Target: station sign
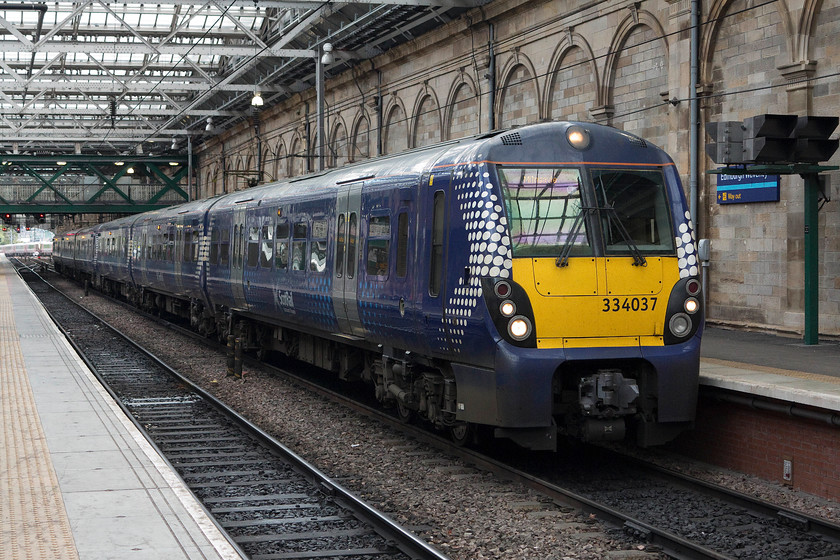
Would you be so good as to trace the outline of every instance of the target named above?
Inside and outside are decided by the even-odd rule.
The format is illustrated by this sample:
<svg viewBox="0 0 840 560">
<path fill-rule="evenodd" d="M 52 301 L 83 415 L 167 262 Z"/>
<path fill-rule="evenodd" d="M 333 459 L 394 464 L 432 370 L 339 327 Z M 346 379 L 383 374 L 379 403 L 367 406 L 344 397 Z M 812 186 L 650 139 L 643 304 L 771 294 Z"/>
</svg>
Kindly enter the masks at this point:
<svg viewBox="0 0 840 560">
<path fill-rule="evenodd" d="M 717 179 L 717 203 L 724 204 L 761 202 L 778 202 L 780 198 L 780 175 L 738 175 L 718 174 Z"/>
</svg>

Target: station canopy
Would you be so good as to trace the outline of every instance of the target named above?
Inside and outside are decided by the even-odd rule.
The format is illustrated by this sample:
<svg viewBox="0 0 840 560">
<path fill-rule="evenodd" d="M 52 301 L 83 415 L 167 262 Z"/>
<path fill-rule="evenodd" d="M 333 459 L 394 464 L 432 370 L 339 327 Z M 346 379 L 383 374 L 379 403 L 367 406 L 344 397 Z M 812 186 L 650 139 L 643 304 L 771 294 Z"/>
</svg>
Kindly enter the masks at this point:
<svg viewBox="0 0 840 560">
<path fill-rule="evenodd" d="M 184 147 L 187 137 L 199 138 L 211 132 L 228 129 L 251 114 L 251 99 L 258 90 L 267 106 L 314 86 L 316 61 L 324 44 L 329 43 L 342 55 L 324 68 L 327 78 L 458 17 L 465 11 L 489 0 L 351 1 L 347 2 L 243 0 L 181 0 L 140 2 L 82 1 L 16 2 L 0 3 L 0 154 L 153 154 Z"/>
</svg>

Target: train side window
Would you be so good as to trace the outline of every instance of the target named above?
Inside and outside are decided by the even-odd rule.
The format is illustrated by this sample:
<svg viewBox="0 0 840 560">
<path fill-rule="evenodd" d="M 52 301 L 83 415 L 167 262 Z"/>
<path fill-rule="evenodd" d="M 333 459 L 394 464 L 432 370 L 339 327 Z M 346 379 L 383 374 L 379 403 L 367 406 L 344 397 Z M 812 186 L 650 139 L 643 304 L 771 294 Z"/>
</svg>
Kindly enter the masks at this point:
<svg viewBox="0 0 840 560">
<path fill-rule="evenodd" d="M 342 278 L 344 271 L 344 255 L 346 247 L 346 218 L 344 213 L 339 215 L 337 222 L 336 250 L 335 263 L 335 273 L 337 278 Z"/>
<path fill-rule="evenodd" d="M 198 262 L 199 244 L 200 235 L 198 229 L 191 231 L 192 239 L 192 246 L 193 250 L 192 254 L 192 258 L 194 262 Z"/>
<path fill-rule="evenodd" d="M 315 272 L 324 272 L 326 265 L 327 243 L 326 239 L 328 231 L 328 222 L 324 219 L 319 220 L 314 220 L 312 226 L 312 240 L 310 248 L 309 269 Z"/>
<path fill-rule="evenodd" d="M 250 227 L 249 232 L 247 250 L 247 265 L 250 267 L 256 267 L 259 260 L 259 241 L 260 227 Z"/>
<path fill-rule="evenodd" d="M 368 228 L 367 257 L 366 271 L 369 276 L 388 277 L 391 230 L 390 225 L 390 216 L 372 216 L 369 221 Z"/>
<path fill-rule="evenodd" d="M 285 220 L 284 220 L 276 225 L 275 240 L 275 265 L 277 270 L 285 270 L 288 268 L 289 252 L 289 238 L 290 230 L 289 223 Z"/>
<path fill-rule="evenodd" d="M 357 259 L 356 254 L 356 250 L 358 233 L 357 214 L 353 212 L 349 215 L 348 226 L 348 237 L 347 260 L 346 266 L 348 279 L 353 279 L 355 274 L 356 264 Z"/>
<path fill-rule="evenodd" d="M 306 222 L 299 222 L 294 224 L 293 231 L 292 254 L 292 270 L 299 271 L 305 269 L 306 241 L 308 228 Z"/>
<path fill-rule="evenodd" d="M 219 229 L 214 228 L 211 233 L 211 239 L 209 259 L 209 264 L 215 265 L 218 263 L 219 251 Z"/>
<path fill-rule="evenodd" d="M 193 246 L 192 248 L 193 241 L 192 236 L 192 232 L 187 230 L 183 232 L 183 262 L 192 262 Z"/>
<path fill-rule="evenodd" d="M 274 243 L 273 239 L 274 229 L 270 223 L 262 226 L 262 230 L 260 256 L 260 267 L 266 268 L 270 268 L 272 263 L 273 257 Z"/>
<path fill-rule="evenodd" d="M 220 234 L 219 255 L 219 263 L 222 265 L 229 265 L 230 241 L 230 230 L 226 228 L 221 230 Z"/>
<path fill-rule="evenodd" d="M 406 277 L 407 272 L 408 250 L 408 214 L 405 212 L 398 214 L 397 236 L 396 276 L 400 278 Z"/>
<path fill-rule="evenodd" d="M 429 294 L 432 296 L 438 296 L 440 292 L 442 282 L 443 262 L 444 226 L 445 195 L 443 191 L 438 191 L 434 193 L 433 208 L 432 240 L 429 285 Z"/>
</svg>

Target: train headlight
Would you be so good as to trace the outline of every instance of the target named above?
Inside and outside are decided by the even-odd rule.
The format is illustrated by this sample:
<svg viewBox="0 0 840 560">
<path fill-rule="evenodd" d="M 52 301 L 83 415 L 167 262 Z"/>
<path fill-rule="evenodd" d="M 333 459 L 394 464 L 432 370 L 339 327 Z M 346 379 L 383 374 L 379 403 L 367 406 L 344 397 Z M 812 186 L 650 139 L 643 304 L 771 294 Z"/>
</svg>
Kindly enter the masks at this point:
<svg viewBox="0 0 840 560">
<path fill-rule="evenodd" d="M 514 340 L 521 341 L 529 337 L 532 329 L 531 323 L 529 319 L 521 315 L 513 318 L 508 325 L 508 333 Z"/>
<path fill-rule="evenodd" d="M 591 140 L 589 131 L 583 127 L 578 125 L 571 125 L 566 132 L 566 136 L 568 141 L 572 147 L 578 150 L 584 150 L 589 147 Z"/>
<path fill-rule="evenodd" d="M 512 317 L 516 312 L 516 307 L 515 303 L 510 300 L 504 300 L 500 305 L 499 310 L 501 314 L 505 317 Z"/>
<path fill-rule="evenodd" d="M 691 332 L 692 324 L 690 317 L 684 313 L 677 313 L 671 317 L 669 324 L 669 328 L 672 334 L 677 337 L 682 338 Z"/>
<path fill-rule="evenodd" d="M 699 303 L 697 299 L 693 297 L 690 297 L 685 300 L 684 304 L 684 308 L 687 313 L 692 314 L 696 313 L 700 307 Z"/>
</svg>

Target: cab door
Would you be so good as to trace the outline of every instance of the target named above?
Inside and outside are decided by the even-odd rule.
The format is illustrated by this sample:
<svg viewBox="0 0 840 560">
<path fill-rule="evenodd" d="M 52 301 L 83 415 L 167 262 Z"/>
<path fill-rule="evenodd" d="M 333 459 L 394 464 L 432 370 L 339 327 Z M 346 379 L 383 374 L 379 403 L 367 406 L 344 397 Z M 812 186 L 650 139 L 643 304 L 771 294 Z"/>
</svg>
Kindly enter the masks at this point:
<svg viewBox="0 0 840 560">
<path fill-rule="evenodd" d="M 334 310 L 341 333 L 352 336 L 363 336 L 365 332 L 360 320 L 357 298 L 359 255 L 359 233 L 361 210 L 361 194 L 363 183 L 357 182 L 342 186 L 337 195 L 335 229 L 335 250 L 333 271 L 332 296 Z"/>
<path fill-rule="evenodd" d="M 422 249 L 419 254 L 419 258 L 423 265 L 419 267 L 416 275 L 418 299 L 422 302 L 421 321 L 424 341 L 431 353 L 436 354 L 449 353 L 449 327 L 445 320 L 447 262 L 449 206 L 448 196 L 451 177 L 451 173 L 425 174 L 421 177 L 419 201 L 422 237 L 420 243 Z"/>
</svg>

